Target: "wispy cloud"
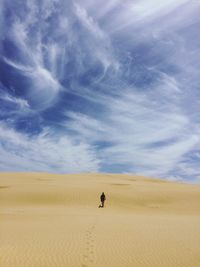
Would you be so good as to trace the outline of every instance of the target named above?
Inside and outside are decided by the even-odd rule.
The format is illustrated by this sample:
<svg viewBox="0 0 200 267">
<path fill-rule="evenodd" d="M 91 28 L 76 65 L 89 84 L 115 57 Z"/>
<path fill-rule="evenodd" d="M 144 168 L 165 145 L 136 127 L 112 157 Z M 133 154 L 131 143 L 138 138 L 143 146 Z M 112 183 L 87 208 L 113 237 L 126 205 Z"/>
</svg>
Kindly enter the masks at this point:
<svg viewBox="0 0 200 267">
<path fill-rule="evenodd" d="M 182 161 L 185 155 L 195 147 L 199 142 L 199 130 L 191 131 L 191 122 L 177 106 L 177 89 L 169 86 L 171 82 L 167 78 L 163 82 L 163 84 L 159 84 L 159 88 L 163 87 L 163 92 L 155 98 L 153 94 L 146 95 L 142 93 L 125 92 L 117 98 L 110 98 L 107 104 L 107 112 L 98 120 L 84 114 L 72 113 L 66 115 L 71 118 L 71 123 L 68 122 L 68 127 L 84 140 L 89 140 L 89 142 L 101 146 L 98 154 L 103 163 L 103 168 L 106 167 L 114 172 L 118 165 L 130 172 L 134 172 L 164 177 Z M 164 101 L 159 101 L 164 97 L 169 97 Z M 172 88 L 174 91 L 172 95 Z"/>
<path fill-rule="evenodd" d="M 118 31 L 121 31 L 129 27 L 129 31 L 132 26 L 134 28 L 139 26 L 142 27 L 146 24 L 152 23 L 159 19 L 161 21 L 165 19 L 169 14 L 179 10 L 186 4 L 188 4 L 188 0 L 175 0 L 177 1 L 170 0 L 165 2 L 158 0 L 150 0 L 148 1 L 142 0 L 138 1 L 127 1 L 123 2 L 119 1 L 115 7 L 116 12 L 114 12 L 112 19 L 108 21 L 107 25 L 106 25 L 109 32 L 114 33 Z M 194 0 L 192 4 L 198 5 Z M 108 13 L 104 15 L 111 15 Z M 189 8 L 187 6 L 185 10 Z M 98 15 L 98 10 L 97 13 Z"/>
<path fill-rule="evenodd" d="M 92 17 L 88 16 L 86 9 L 85 9 L 76 3 L 74 5 L 75 13 L 78 18 L 85 28 L 87 28 L 90 33 L 94 35 L 98 38 L 100 39 L 104 39 L 105 38 L 105 34 L 94 20 Z"/>
<path fill-rule="evenodd" d="M 65 173 L 84 172 L 98 172 L 100 162 L 97 158 L 93 147 L 83 142 L 77 142 L 68 136 L 57 137 L 52 135 L 48 129 L 44 129 L 38 136 L 31 136 L 20 133 L 9 127 L 9 129 L 5 123 L 0 123 L 0 153 L 1 157 L 0 164 L 0 169 L 3 171 L 40 171 Z"/>
<path fill-rule="evenodd" d="M 3 101 L 8 102 L 14 105 L 16 105 L 19 110 L 22 109 L 27 109 L 29 108 L 29 104 L 28 104 L 27 100 L 22 99 L 20 98 L 14 97 L 8 94 L 3 92 L 4 93 L 0 94 L 0 99 Z"/>
<path fill-rule="evenodd" d="M 18 1 L 0 3 L 4 8 L 0 9 L 2 14 L 0 21 L 2 32 L 0 44 L 1 51 L 0 66 L 2 72 L 0 98 L 2 105 L 0 109 L 2 122 L 0 139 L 1 145 L 0 155 L 3 159 L 0 169 L 70 172 L 93 171 L 131 172 L 166 178 L 199 181 L 198 155 L 199 151 L 199 80 L 199 51 L 200 39 L 198 34 L 200 23 L 199 13 L 200 9 L 199 1 L 180 0 L 172 1 L 149 0 L 125 1 L 116 0 L 106 1 L 97 1 L 85 0 L 81 1 L 45 0 L 39 6 L 36 0 L 29 0 L 18 6 Z M 25 126 L 37 117 L 29 131 Z M 8 118 L 15 121 L 9 124 Z M 34 126 L 38 131 L 33 131 Z M 4 115 L 8 112 L 9 116 Z"/>
</svg>

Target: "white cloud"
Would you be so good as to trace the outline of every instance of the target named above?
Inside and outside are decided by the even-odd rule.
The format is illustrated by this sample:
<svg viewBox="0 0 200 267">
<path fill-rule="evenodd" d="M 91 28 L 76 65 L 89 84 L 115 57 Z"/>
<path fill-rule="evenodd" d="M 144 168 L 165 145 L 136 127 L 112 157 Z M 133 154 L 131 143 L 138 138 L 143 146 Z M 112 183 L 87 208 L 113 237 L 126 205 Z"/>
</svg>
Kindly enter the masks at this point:
<svg viewBox="0 0 200 267">
<path fill-rule="evenodd" d="M 108 12 L 111 12 L 119 5 L 121 0 L 117 0 L 103 1 L 83 0 L 79 0 L 78 2 L 85 7 L 85 8 L 89 13 L 90 14 L 94 15 L 96 19 L 102 19 L 110 13 Z"/>
<path fill-rule="evenodd" d="M 71 122 L 67 122 L 67 127 L 74 131 L 79 138 L 92 144 L 99 144 L 100 148 L 98 152 L 104 166 L 125 166 L 126 170 L 152 176 L 164 177 L 177 166 L 181 163 L 187 153 L 193 150 L 195 146 L 199 143 L 199 130 L 191 131 L 192 123 L 182 109 L 180 103 L 180 90 L 175 78 L 162 73 L 159 82 L 154 87 L 145 92 L 140 92 L 136 93 L 135 90 L 123 90 L 118 97 L 99 98 L 99 103 L 106 106 L 106 112 L 98 119 L 92 116 L 87 116 L 83 114 L 68 112 L 67 117 L 71 119 Z M 106 142 L 107 147 L 100 147 Z M 98 98 L 93 101 L 98 102 Z"/>
<path fill-rule="evenodd" d="M 4 57 L 4 62 L 21 72 L 21 75 L 30 79 L 31 85 L 31 86 L 27 88 L 27 91 L 26 96 L 29 100 L 32 109 L 39 110 L 37 111 L 43 110 L 47 108 L 55 103 L 58 94 L 62 87 L 59 83 L 52 75 L 50 71 L 49 71 L 45 68 L 39 65 L 34 67 L 32 67 L 20 64 L 12 61 Z"/>
<path fill-rule="evenodd" d="M 46 109 L 47 107 L 52 106 L 55 102 L 57 98 L 58 93 L 61 88 L 61 87 L 58 81 L 52 77 L 51 73 L 46 69 L 41 67 L 37 67 L 32 73 L 29 73 L 29 76 L 32 81 L 31 87 L 29 92 L 28 95 L 35 109 L 40 110 Z"/>
<path fill-rule="evenodd" d="M 27 100 L 21 98 L 15 97 L 12 96 L 7 93 L 4 93 L 0 95 L 0 99 L 4 101 L 12 103 L 17 105 L 19 109 L 27 109 L 29 108 L 29 104 L 28 104 Z"/>
<path fill-rule="evenodd" d="M 62 87 L 57 79 L 57 68 L 56 64 L 58 49 L 56 48 L 52 51 L 51 47 L 48 43 L 44 44 L 41 37 L 41 28 L 37 26 L 38 22 L 38 13 L 39 11 L 36 5 L 35 1 L 27 1 L 28 12 L 24 16 L 24 20 L 18 19 L 19 18 L 14 19 L 12 25 L 8 31 L 8 38 L 16 45 L 18 49 L 17 53 L 18 57 L 14 60 L 4 56 L 3 59 L 5 63 L 12 67 L 17 71 L 23 76 L 29 79 L 29 86 L 27 86 L 27 93 L 26 97 L 30 100 L 30 106 L 33 102 L 32 108 L 38 110 L 38 111 L 43 110 L 54 104 L 59 92 Z M 46 50 L 50 49 L 52 53 L 49 67 L 45 65 L 45 56 L 44 51 L 48 51 Z M 45 2 L 48 7 L 49 7 L 48 12 L 45 8 L 46 15 L 51 13 L 54 8 L 54 0 L 51 7 L 50 2 Z M 38 28 L 35 34 L 32 31 L 33 26 Z"/>
<path fill-rule="evenodd" d="M 4 62 L 10 66 L 16 69 L 17 70 L 21 71 L 21 73 L 22 71 L 25 76 L 27 72 L 28 73 L 29 73 L 33 71 L 33 67 L 25 65 L 22 64 L 11 60 L 5 57 L 3 57 Z"/>
<path fill-rule="evenodd" d="M 77 4 L 74 4 L 75 12 L 76 15 L 82 23 L 84 27 L 85 27 L 94 35 L 100 39 L 104 39 L 105 37 L 105 33 L 100 29 L 98 25 L 94 20 L 93 18 L 88 16 L 87 12 L 84 8 Z"/>
<path fill-rule="evenodd" d="M 107 29 L 110 33 L 114 33 L 118 31 L 121 31 L 128 27 L 133 27 L 145 24 L 151 23 L 158 19 L 162 19 L 170 13 L 177 9 L 183 7 L 181 6 L 188 3 L 191 1 L 185 0 L 177 0 L 175 1 L 171 0 L 167 1 L 153 0 L 145 1 L 147 0 L 129 1 L 123 2 L 118 5 L 118 12 L 115 12 L 112 18 L 107 25 Z"/>
<path fill-rule="evenodd" d="M 68 119 L 64 122 L 58 122 L 68 130 L 73 131 L 74 137 L 60 133 L 60 138 L 51 136 L 48 131 L 36 137 L 30 137 L 17 132 L 2 125 L 3 158 L 11 158 L 11 164 L 1 163 L 13 169 L 29 166 L 33 170 L 50 170 L 65 171 L 64 162 L 71 166 L 70 172 L 76 169 L 81 171 L 86 169 L 101 170 L 106 166 L 116 166 L 116 169 L 128 172 L 136 172 L 154 176 L 167 177 L 193 176 L 198 180 L 198 166 L 189 159 L 199 142 L 199 56 L 199 39 L 197 31 L 199 20 L 199 1 L 180 0 L 174 1 L 149 0 L 123 1 L 118 0 L 104 1 L 96 1 L 88 0 L 78 1 L 44 0 L 40 9 L 34 0 L 27 1 L 28 11 L 23 20 L 19 19 L 13 19 L 13 23 L 8 33 L 10 40 L 14 43 L 18 50 L 17 58 L 4 57 L 4 62 L 13 68 L 30 82 L 26 90 L 24 100 L 6 95 L 2 96 L 4 101 L 15 103 L 21 110 L 30 108 L 40 112 L 56 104 L 61 90 L 67 92 L 71 89 L 73 93 L 85 100 L 79 109 L 79 103 L 72 108 L 62 106 Z M 75 153 L 80 159 L 80 170 L 75 162 Z M 137 77 L 145 75 L 141 80 L 141 87 L 137 83 Z M 3 136 L 7 132 L 10 140 L 7 144 Z M 36 153 L 42 147 L 41 156 Z M 66 81 L 68 88 L 61 82 Z"/>
<path fill-rule="evenodd" d="M 69 173 L 90 172 L 98 172 L 100 160 L 98 160 L 93 147 L 83 142 L 78 142 L 69 136 L 53 137 L 48 129 L 44 129 L 40 135 L 36 136 L 30 136 L 18 132 L 11 128 L 8 128 L 5 123 L 0 123 L 0 167 L 1 171 L 19 171 L 23 170 L 28 171 L 33 171 Z"/>
<path fill-rule="evenodd" d="M 97 59 L 96 60 L 101 63 L 104 68 L 103 72 L 100 78 L 99 78 L 94 82 L 97 82 L 103 78 L 109 67 L 113 68 L 117 72 L 119 68 L 119 63 L 117 59 L 114 56 L 113 48 L 112 47 L 109 36 L 106 32 L 102 30 L 98 24 L 98 21 L 88 14 L 86 9 L 80 5 L 76 3 L 74 6 L 75 14 L 78 19 L 81 23 L 83 27 L 83 28 L 87 29 L 87 34 L 85 33 L 86 37 L 88 37 L 84 39 L 90 40 L 90 47 L 89 53 L 91 53 L 87 56 L 92 56 L 93 60 Z M 78 36 L 81 33 L 77 32 Z"/>
<path fill-rule="evenodd" d="M 18 45 L 21 45 L 23 49 L 24 49 L 28 48 L 26 47 L 27 37 L 28 31 L 27 26 L 26 24 L 21 22 L 18 20 L 16 20 L 14 24 L 13 22 L 13 27 L 11 29 L 11 33 L 10 33 L 12 37 Z"/>
</svg>

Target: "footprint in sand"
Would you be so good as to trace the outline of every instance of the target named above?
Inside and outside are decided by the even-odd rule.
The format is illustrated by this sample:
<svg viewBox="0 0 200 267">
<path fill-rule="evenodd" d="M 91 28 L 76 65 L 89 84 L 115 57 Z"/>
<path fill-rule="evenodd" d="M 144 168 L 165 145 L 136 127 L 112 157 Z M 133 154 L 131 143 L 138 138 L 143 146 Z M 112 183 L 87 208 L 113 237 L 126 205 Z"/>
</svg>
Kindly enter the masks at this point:
<svg viewBox="0 0 200 267">
<path fill-rule="evenodd" d="M 94 261 L 94 240 L 95 242 L 94 236 L 95 224 L 91 225 L 93 226 L 88 227 L 88 228 L 85 233 L 85 249 L 83 257 L 82 267 L 87 267 L 91 266 L 91 265 Z"/>
</svg>

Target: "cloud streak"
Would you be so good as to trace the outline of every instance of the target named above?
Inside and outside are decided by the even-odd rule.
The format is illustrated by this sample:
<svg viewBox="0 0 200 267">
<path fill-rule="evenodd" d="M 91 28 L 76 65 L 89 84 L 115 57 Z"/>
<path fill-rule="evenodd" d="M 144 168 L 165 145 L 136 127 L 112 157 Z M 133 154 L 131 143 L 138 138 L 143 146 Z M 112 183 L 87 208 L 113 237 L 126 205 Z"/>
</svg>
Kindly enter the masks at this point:
<svg viewBox="0 0 200 267">
<path fill-rule="evenodd" d="M 81 142 L 77 142 L 68 136 L 64 136 L 61 138 L 54 136 L 50 133 L 49 129 L 45 129 L 37 136 L 30 136 L 26 134 L 19 133 L 10 127 L 8 129 L 7 125 L 0 123 L 0 140 L 1 156 L 0 165 L 1 171 L 32 171 L 68 173 L 91 172 L 97 172 L 99 168 L 99 160 L 96 158 L 94 149 L 88 144 Z"/>
<path fill-rule="evenodd" d="M 199 72 L 199 50 L 200 40 L 198 33 L 200 22 L 199 16 L 200 6 L 199 1 L 180 0 L 172 1 L 148 0 L 126 1 L 112 0 L 108 2 L 104 1 L 43 0 L 40 6 L 37 0 L 29 0 L 22 3 L 0 1 L 2 14 L 0 22 L 2 31 L 0 44 L 1 52 L 0 63 L 1 79 L 0 102 L 0 116 L 1 120 L 0 135 L 1 148 L 0 155 L 2 159 L 0 170 L 24 170 L 62 172 L 76 172 L 91 171 L 136 173 L 180 180 L 200 181 L 198 164 L 199 156 Z"/>
<path fill-rule="evenodd" d="M 182 114 L 180 110 L 176 107 L 176 103 L 169 105 L 163 104 L 161 108 L 159 101 L 160 97 L 159 95 L 157 101 L 151 102 L 151 99 L 143 94 L 135 94 L 129 91 L 123 93 L 123 97 L 109 99 L 109 110 L 106 114 L 106 118 L 103 117 L 98 120 L 83 114 L 71 113 L 67 116 L 71 118 L 71 123 L 67 124 L 76 134 L 85 140 L 89 140 L 93 144 L 99 144 L 100 148 L 104 143 L 107 146 L 101 148 L 98 154 L 102 161 L 103 169 L 107 168 L 113 171 L 119 166 L 127 171 L 141 173 L 148 175 L 155 175 L 160 177 L 164 177 L 171 172 L 184 157 L 186 153 L 194 148 L 199 142 L 199 130 L 191 134 L 190 127 L 190 122 L 187 117 Z"/>
</svg>

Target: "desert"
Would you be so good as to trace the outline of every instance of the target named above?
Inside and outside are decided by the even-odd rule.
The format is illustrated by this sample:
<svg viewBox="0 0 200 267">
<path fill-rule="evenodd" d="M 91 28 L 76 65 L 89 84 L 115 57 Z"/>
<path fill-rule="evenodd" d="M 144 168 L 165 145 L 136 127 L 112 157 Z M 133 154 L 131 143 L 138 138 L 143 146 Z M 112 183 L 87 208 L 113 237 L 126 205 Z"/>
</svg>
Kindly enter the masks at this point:
<svg viewBox="0 0 200 267">
<path fill-rule="evenodd" d="M 72 174 L 64 175 L 40 173 L 0 173 L 0 267 L 7 267 L 79 267 L 101 266 L 110 267 L 150 267 L 200 267 L 200 185 L 194 185 L 147 178 L 140 176 L 117 174 Z M 105 208 L 98 208 L 100 202 L 99 197 L 102 191 L 106 193 Z"/>
</svg>

